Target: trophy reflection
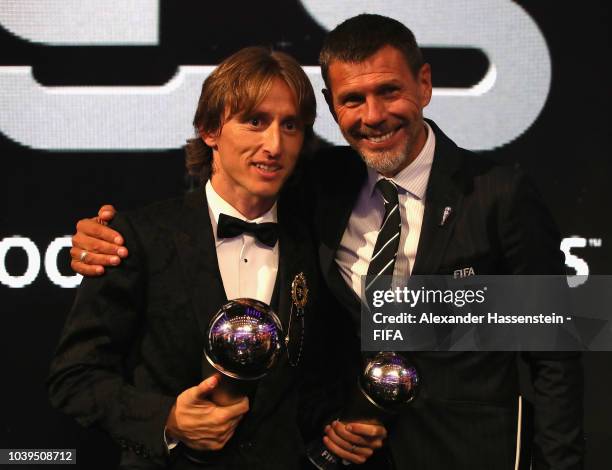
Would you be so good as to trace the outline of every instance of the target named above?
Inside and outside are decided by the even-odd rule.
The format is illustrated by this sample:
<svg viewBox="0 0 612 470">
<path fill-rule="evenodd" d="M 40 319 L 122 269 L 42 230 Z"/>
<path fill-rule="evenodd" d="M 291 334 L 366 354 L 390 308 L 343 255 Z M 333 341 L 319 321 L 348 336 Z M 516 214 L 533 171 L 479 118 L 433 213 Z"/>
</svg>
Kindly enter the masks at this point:
<svg viewBox="0 0 612 470">
<path fill-rule="evenodd" d="M 390 422 L 401 409 L 415 398 L 419 381 L 416 369 L 404 357 L 393 352 L 379 352 L 373 357 L 367 360 L 358 381 L 358 386 L 349 401 L 345 411 L 341 417 L 341 421 L 350 422 L 366 422 L 375 420 L 384 423 Z M 329 470 L 338 469 L 347 464 L 328 450 L 321 440 L 317 440 L 308 447 L 307 455 L 312 464 L 320 470 Z"/>
<path fill-rule="evenodd" d="M 282 324 L 274 311 L 266 304 L 257 300 L 248 298 L 238 298 L 230 301 L 223 305 L 210 321 L 204 350 L 203 375 L 207 377 L 218 371 L 222 376 L 218 386 L 211 392 L 211 400 L 219 405 L 228 405 L 236 402 L 253 390 L 257 380 L 265 376 L 276 365 L 281 349 L 281 340 L 283 336 Z"/>
</svg>

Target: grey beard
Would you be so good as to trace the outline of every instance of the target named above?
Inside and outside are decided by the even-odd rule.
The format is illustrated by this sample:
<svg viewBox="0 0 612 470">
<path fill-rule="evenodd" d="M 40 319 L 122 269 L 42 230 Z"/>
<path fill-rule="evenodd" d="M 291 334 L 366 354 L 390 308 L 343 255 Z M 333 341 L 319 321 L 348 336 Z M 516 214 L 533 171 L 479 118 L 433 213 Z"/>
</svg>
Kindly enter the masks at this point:
<svg viewBox="0 0 612 470">
<path fill-rule="evenodd" d="M 377 171 L 378 173 L 386 175 L 395 175 L 406 160 L 406 153 L 399 154 L 385 153 L 376 154 L 376 157 L 360 153 L 361 158 L 365 162 L 367 166 Z"/>
</svg>

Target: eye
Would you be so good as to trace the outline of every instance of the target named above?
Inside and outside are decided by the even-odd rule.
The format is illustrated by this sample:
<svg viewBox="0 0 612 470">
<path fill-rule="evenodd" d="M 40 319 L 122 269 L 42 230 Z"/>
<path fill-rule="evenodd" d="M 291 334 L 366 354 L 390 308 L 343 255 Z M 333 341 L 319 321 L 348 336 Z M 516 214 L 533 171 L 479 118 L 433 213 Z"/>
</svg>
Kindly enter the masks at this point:
<svg viewBox="0 0 612 470">
<path fill-rule="evenodd" d="M 261 125 L 262 121 L 259 117 L 250 117 L 248 121 L 249 124 L 254 127 L 258 127 Z"/>
<path fill-rule="evenodd" d="M 357 94 L 350 94 L 343 97 L 342 102 L 343 105 L 348 107 L 352 107 L 357 106 L 363 102 L 363 97 Z"/>
<path fill-rule="evenodd" d="M 293 119 L 289 119 L 291 120 L 286 120 L 283 124 L 285 130 L 292 132 L 298 130 L 298 126 L 296 121 Z"/>
<path fill-rule="evenodd" d="M 399 91 L 399 87 L 392 85 L 388 85 L 380 88 L 379 93 L 380 95 L 385 96 L 391 96 L 395 94 L 395 93 Z"/>
</svg>

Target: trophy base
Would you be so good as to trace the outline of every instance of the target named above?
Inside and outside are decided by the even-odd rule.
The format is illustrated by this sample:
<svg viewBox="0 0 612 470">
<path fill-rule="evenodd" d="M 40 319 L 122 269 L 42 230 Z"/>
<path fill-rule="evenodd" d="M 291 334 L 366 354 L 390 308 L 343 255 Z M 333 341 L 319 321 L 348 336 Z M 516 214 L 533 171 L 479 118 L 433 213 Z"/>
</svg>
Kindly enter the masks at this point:
<svg viewBox="0 0 612 470">
<path fill-rule="evenodd" d="M 372 398 L 370 398 L 358 382 L 347 402 L 346 411 L 341 415 L 340 420 L 344 422 L 381 423 L 385 424 L 391 421 L 394 415 L 390 411 L 376 403 Z M 339 470 L 353 464 L 340 458 L 327 449 L 321 440 L 317 440 L 308 445 L 306 453 L 309 460 L 318 470 Z M 378 468 L 392 468 L 387 465 L 375 467 Z"/>
<path fill-rule="evenodd" d="M 308 446 L 306 453 L 309 461 L 319 470 L 335 470 L 341 468 L 341 460 L 327 449 L 321 441 L 315 441 Z"/>
</svg>

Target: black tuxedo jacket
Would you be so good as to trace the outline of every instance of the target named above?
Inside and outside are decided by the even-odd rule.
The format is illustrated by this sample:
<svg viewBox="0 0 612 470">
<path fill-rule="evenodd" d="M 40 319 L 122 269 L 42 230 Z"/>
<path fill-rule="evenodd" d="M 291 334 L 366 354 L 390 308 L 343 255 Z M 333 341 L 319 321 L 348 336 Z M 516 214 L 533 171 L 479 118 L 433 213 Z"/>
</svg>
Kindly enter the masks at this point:
<svg viewBox="0 0 612 470">
<path fill-rule="evenodd" d="M 564 274 L 564 264 L 558 231 L 535 189 L 520 171 L 504 167 L 457 147 L 433 122 L 429 122 L 436 136 L 435 154 L 427 190 L 424 216 L 413 274 L 451 274 L 458 269 L 473 267 L 475 274 Z M 412 407 L 401 414 L 390 434 L 388 443 L 397 468 L 414 470 L 435 469 L 514 469 L 517 451 L 518 407 L 519 390 L 516 357 L 514 353 L 420 352 L 409 355 L 421 374 L 420 394 Z M 529 353 L 524 355 L 530 366 L 535 394 L 535 431 L 532 451 L 533 469 L 581 469 L 583 450 L 582 425 L 582 372 L 579 353 Z M 343 147 L 324 150 L 316 157 L 309 174 L 309 185 L 315 194 L 310 197 L 323 277 L 336 298 L 351 312 L 358 329 L 360 314 L 360 301 L 341 276 L 335 261 L 336 253 L 359 192 L 367 177 L 365 164 L 351 148 Z M 440 224 L 446 206 L 453 208 L 444 226 Z M 528 468 L 529 462 L 523 457 L 522 468 Z"/>
<path fill-rule="evenodd" d="M 163 468 L 184 469 L 193 467 L 178 450 L 167 456 L 163 438 L 165 422 L 177 395 L 201 382 L 204 337 L 210 317 L 227 301 L 219 270 L 214 241 L 204 190 L 200 189 L 184 198 L 164 202 L 115 218 L 113 225 L 125 238 L 130 254 L 118 268 L 109 268 L 103 277 L 84 279 L 66 323 L 52 366 L 48 383 L 52 403 L 84 425 L 96 425 L 106 430 L 122 449 L 121 468 Z M 250 406 L 236 433 L 221 452 L 211 454 L 212 468 L 297 468 L 303 445 L 296 420 L 303 365 L 312 359 L 318 340 L 314 334 L 316 309 L 318 268 L 309 232 L 290 203 L 279 202 L 280 260 L 275 292 L 277 312 L 286 329 L 291 305 L 290 288 L 295 275 L 301 272 L 305 274 L 310 292 L 305 311 L 305 326 L 302 359 L 299 367 L 290 367 L 284 350 L 277 367 L 259 382 Z"/>
</svg>

